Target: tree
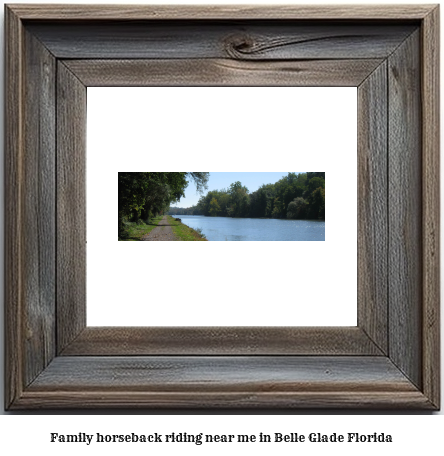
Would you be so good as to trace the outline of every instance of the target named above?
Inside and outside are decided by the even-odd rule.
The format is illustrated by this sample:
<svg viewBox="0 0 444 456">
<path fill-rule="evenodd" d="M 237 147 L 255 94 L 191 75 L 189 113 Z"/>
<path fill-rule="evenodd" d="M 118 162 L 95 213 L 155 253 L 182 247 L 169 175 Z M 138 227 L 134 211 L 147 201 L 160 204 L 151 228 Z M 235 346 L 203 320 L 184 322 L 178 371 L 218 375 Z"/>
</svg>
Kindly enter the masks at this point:
<svg viewBox="0 0 444 456">
<path fill-rule="evenodd" d="M 210 203 L 210 215 L 215 216 L 220 212 L 220 207 L 216 198 L 213 197 Z"/>
<path fill-rule="evenodd" d="M 291 173 L 274 183 L 264 184 L 257 190 L 250 194 L 247 188 L 238 181 L 231 184 L 229 189 L 213 190 L 201 196 L 196 207 L 187 209 L 188 213 L 207 215 L 212 215 L 238 217 L 247 217 L 300 218 L 325 219 L 325 172 L 309 172 L 307 173 Z M 187 173 L 199 175 L 199 173 Z M 219 207 L 215 205 L 214 199 Z"/>
<path fill-rule="evenodd" d="M 309 198 L 310 208 L 310 212 L 309 217 L 315 219 L 319 218 L 324 219 L 325 217 L 325 188 L 320 187 L 313 191 Z"/>
<path fill-rule="evenodd" d="M 118 229 L 119 237 L 124 233 L 124 219 L 139 219 L 144 204 L 148 188 L 148 183 L 144 173 L 129 173 L 118 173 Z"/>
<path fill-rule="evenodd" d="M 283 204 L 280 200 L 278 196 L 277 198 L 274 199 L 273 203 L 272 218 L 280 218 L 283 216 L 285 216 L 284 212 L 285 210 L 285 208 Z"/>
<path fill-rule="evenodd" d="M 325 187 L 325 180 L 319 177 L 314 177 L 308 181 L 307 191 L 309 195 L 310 194 L 316 189 L 320 187 L 323 188 Z"/>
<path fill-rule="evenodd" d="M 193 180 L 196 186 L 197 193 L 201 193 L 208 188 L 208 186 L 209 172 L 190 172 L 188 173 L 184 173 L 188 176 Z"/>
<path fill-rule="evenodd" d="M 201 172 L 120 172 L 118 175 L 118 228 L 119 238 L 124 235 L 124 228 L 125 220 L 132 221 L 137 221 L 141 218 L 147 220 L 154 215 L 158 214 L 169 207 L 170 203 L 179 201 L 184 194 L 185 189 L 188 185 L 188 179 L 193 180 L 196 186 L 198 192 L 203 192 L 207 187 L 209 173 Z"/>
<path fill-rule="evenodd" d="M 230 215 L 234 217 L 238 217 L 245 216 L 248 209 L 249 204 L 248 195 L 248 189 L 244 186 L 240 183 L 242 182 L 238 181 L 231 184 L 229 189 L 230 199 Z"/>
<path fill-rule="evenodd" d="M 307 210 L 308 203 L 307 202 L 304 198 L 300 197 L 293 199 L 295 200 L 290 203 L 289 204 L 287 210 L 287 218 L 292 219 L 301 219 L 305 218 Z"/>
</svg>

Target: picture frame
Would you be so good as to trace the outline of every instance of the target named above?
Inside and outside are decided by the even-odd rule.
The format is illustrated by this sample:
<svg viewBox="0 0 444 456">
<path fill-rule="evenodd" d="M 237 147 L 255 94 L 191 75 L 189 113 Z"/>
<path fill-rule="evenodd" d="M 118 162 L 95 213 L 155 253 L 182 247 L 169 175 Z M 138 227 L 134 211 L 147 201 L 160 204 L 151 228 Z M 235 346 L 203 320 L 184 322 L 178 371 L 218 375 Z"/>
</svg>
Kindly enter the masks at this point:
<svg viewBox="0 0 444 456">
<path fill-rule="evenodd" d="M 6 60 L 6 229 L 6 327 L 5 406 L 7 410 L 54 408 L 203 408 L 208 409 L 283 408 L 440 409 L 439 239 L 439 5 L 369 6 L 217 6 L 39 5 L 21 4 L 5 6 Z M 358 86 L 358 326 L 342 328 L 259 327 L 179 327 L 99 328 L 86 326 L 86 241 L 85 190 L 86 86 L 175 85 L 296 85 L 300 86 L 343 85 Z"/>
</svg>

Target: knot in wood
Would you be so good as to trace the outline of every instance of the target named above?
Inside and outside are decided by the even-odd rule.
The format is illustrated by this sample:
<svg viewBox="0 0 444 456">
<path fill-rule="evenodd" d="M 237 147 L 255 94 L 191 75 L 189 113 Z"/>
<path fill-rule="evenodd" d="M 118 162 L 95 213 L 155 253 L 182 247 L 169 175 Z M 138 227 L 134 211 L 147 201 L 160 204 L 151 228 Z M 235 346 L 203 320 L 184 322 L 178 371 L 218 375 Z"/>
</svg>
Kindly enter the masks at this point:
<svg viewBox="0 0 444 456">
<path fill-rule="evenodd" d="M 255 52 L 255 45 L 254 40 L 251 36 L 243 34 L 237 34 L 235 35 L 231 35 L 225 39 L 225 43 L 224 47 L 227 53 L 230 57 L 238 59 Z"/>
</svg>

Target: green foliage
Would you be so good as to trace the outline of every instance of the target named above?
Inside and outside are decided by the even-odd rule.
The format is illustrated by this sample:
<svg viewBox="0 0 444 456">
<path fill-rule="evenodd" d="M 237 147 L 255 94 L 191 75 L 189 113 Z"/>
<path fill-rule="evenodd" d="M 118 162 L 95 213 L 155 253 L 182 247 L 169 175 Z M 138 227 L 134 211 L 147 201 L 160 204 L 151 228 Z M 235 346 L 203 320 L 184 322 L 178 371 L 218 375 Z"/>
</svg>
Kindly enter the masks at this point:
<svg viewBox="0 0 444 456">
<path fill-rule="evenodd" d="M 292 219 L 302 219 L 306 218 L 307 213 L 308 203 L 304 198 L 300 197 L 298 197 L 293 200 L 293 201 L 289 203 L 287 211 L 287 218 Z"/>
<path fill-rule="evenodd" d="M 184 208 L 174 207 L 175 206 L 168 208 L 167 214 L 170 215 L 201 215 L 196 205 L 189 208 Z"/>
<path fill-rule="evenodd" d="M 125 229 L 122 237 L 119 237 L 119 241 L 141 241 L 142 237 L 150 233 L 158 224 L 162 218 L 162 216 L 158 216 L 153 218 L 148 224 L 140 220 L 132 223 L 128 222 L 125 223 Z"/>
<path fill-rule="evenodd" d="M 220 207 L 216 198 L 212 198 L 211 202 L 210 203 L 210 215 L 215 216 L 221 211 Z"/>
<path fill-rule="evenodd" d="M 311 178 L 308 182 L 307 190 L 310 195 L 314 190 L 315 190 L 318 188 L 325 188 L 325 180 L 318 177 Z"/>
<path fill-rule="evenodd" d="M 229 192 L 230 199 L 229 201 L 230 205 L 229 210 L 229 215 L 233 217 L 245 217 L 245 214 L 248 214 L 249 205 L 248 190 L 246 187 L 242 186 L 241 182 L 238 181 L 230 185 Z"/>
<path fill-rule="evenodd" d="M 325 218 L 325 188 L 319 187 L 313 191 L 309 197 L 310 208 L 313 218 Z"/>
<path fill-rule="evenodd" d="M 262 185 L 258 190 L 252 193 L 238 181 L 230 185 L 228 189 L 210 191 L 201 197 L 197 205 L 190 208 L 171 208 L 169 213 L 180 215 L 203 215 L 207 216 L 214 215 L 230 217 L 273 218 L 306 219 L 325 219 L 325 172 L 309 172 L 307 173 L 290 173 L 275 183 Z"/>
<path fill-rule="evenodd" d="M 119 239 L 127 237 L 126 223 L 143 221 L 147 222 L 153 217 L 166 211 L 172 202 L 180 201 L 188 184 L 188 179 L 193 180 L 199 193 L 208 187 L 207 185 L 209 173 L 203 172 L 192 173 L 182 172 L 118 172 L 118 233 Z"/>
</svg>

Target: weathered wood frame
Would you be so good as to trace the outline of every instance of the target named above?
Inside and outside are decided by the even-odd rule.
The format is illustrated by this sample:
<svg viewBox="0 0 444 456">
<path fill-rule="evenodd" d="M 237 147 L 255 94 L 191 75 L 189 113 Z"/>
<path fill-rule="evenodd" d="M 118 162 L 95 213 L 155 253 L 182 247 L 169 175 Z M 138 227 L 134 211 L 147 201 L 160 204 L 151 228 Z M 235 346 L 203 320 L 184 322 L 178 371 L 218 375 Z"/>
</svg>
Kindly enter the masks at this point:
<svg viewBox="0 0 444 456">
<path fill-rule="evenodd" d="M 6 409 L 105 407 L 223 407 L 440 408 L 439 374 L 439 11 L 437 5 L 381 6 L 179 7 L 56 5 L 8 5 L 6 11 Z M 349 85 L 358 87 L 358 327 L 348 328 L 93 328 L 85 326 L 85 143 L 86 87 L 98 85 Z"/>
</svg>

